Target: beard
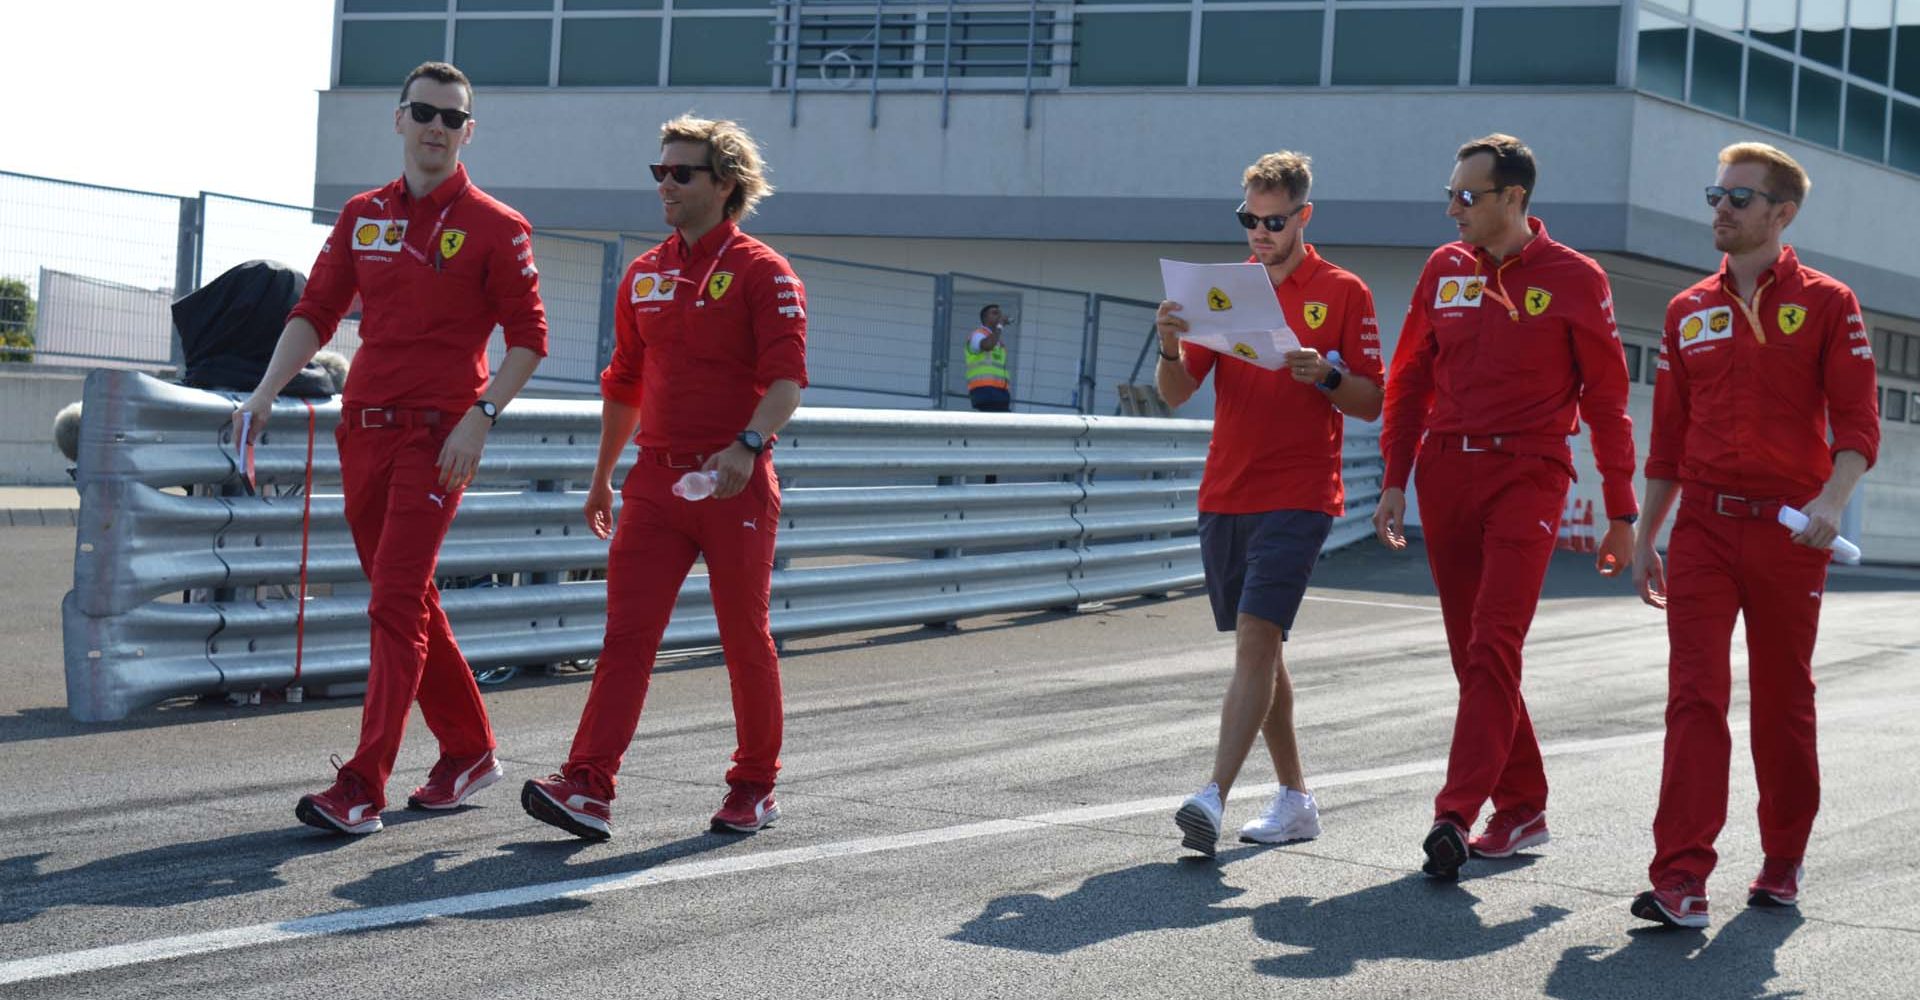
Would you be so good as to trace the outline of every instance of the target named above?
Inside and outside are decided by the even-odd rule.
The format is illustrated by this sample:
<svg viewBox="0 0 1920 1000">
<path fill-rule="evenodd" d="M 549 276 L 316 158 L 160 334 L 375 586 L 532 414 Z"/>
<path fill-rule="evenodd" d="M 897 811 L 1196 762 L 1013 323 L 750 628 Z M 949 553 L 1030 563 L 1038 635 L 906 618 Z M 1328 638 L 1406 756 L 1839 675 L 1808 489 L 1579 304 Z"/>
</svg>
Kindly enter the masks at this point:
<svg viewBox="0 0 1920 1000">
<path fill-rule="evenodd" d="M 1286 263 L 1296 251 L 1299 245 L 1299 240 L 1293 240 L 1284 245 L 1268 251 L 1254 251 L 1256 257 L 1264 266 L 1276 266 Z"/>
<path fill-rule="evenodd" d="M 1716 231 L 1714 235 L 1714 242 L 1717 250 L 1730 255 L 1737 255 L 1754 249 L 1765 244 L 1764 236 L 1744 228 L 1724 232 Z"/>
</svg>

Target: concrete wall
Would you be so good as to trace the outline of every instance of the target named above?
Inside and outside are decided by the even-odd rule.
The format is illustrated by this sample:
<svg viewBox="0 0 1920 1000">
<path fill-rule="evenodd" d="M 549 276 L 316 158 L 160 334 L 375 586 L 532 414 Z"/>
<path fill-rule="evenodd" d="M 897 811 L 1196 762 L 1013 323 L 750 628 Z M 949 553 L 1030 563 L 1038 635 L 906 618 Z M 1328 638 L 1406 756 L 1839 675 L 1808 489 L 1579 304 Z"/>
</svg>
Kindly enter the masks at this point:
<svg viewBox="0 0 1920 1000">
<path fill-rule="evenodd" d="M 72 483 L 66 471 L 71 464 L 53 443 L 52 428 L 55 415 L 66 405 L 80 400 L 87 369 L 33 364 L 0 364 L 0 485 L 52 485 Z"/>
</svg>

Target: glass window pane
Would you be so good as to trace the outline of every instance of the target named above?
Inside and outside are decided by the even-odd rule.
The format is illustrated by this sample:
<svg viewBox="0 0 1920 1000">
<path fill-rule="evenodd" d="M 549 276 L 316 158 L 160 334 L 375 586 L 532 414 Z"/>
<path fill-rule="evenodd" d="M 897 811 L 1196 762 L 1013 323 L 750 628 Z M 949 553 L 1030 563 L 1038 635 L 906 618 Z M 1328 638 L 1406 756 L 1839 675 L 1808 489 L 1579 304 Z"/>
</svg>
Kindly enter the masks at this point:
<svg viewBox="0 0 1920 1000">
<path fill-rule="evenodd" d="M 1700 23 L 1736 31 L 1743 29 L 1743 10 L 1746 0 L 1693 0 L 1693 15 Z M 1685 9 L 1670 0 L 1668 4 L 1678 9 Z"/>
<path fill-rule="evenodd" d="M 1882 415 L 1885 420 L 1892 422 L 1904 422 L 1906 418 L 1907 404 L 1908 400 L 1906 392 L 1896 387 L 1889 387 L 1886 393 L 1882 411 Z"/>
<path fill-rule="evenodd" d="M 1887 83 L 1893 18 L 1893 0 L 1852 0 L 1849 10 L 1849 42 L 1848 69 L 1853 74 L 1881 84 Z"/>
<path fill-rule="evenodd" d="M 344 0 L 343 12 L 354 13 L 423 12 L 445 13 L 446 8 L 445 0 Z"/>
<path fill-rule="evenodd" d="M 1627 372 L 1630 382 L 1638 381 L 1640 372 L 1642 349 L 1639 345 L 1631 343 L 1624 343 L 1623 347 L 1625 354 Z"/>
<path fill-rule="evenodd" d="M 551 0 L 457 0 L 456 9 L 462 12 L 538 11 L 551 11 L 552 5 Z"/>
<path fill-rule="evenodd" d="M 1885 97 L 1851 84 L 1848 89 L 1844 148 L 1846 152 L 1876 161 L 1881 160 L 1884 154 L 1886 103 Z"/>
<path fill-rule="evenodd" d="M 1790 52 L 1794 50 L 1795 40 L 1794 32 L 1797 13 L 1797 0 L 1749 0 L 1749 35 L 1756 40 L 1777 46 Z"/>
<path fill-rule="evenodd" d="M 340 27 L 340 86 L 385 86 L 398 88 L 413 68 L 424 62 L 444 59 L 446 20 L 425 21 L 342 21 Z"/>
<path fill-rule="evenodd" d="M 1187 43 L 1190 14 L 1182 12 L 1130 14 L 1085 14 L 1077 16 L 1072 82 L 1076 85 L 1185 85 L 1187 76 Z"/>
<path fill-rule="evenodd" d="M 675 0 L 675 10 L 680 11 L 696 9 L 748 9 L 767 10 L 769 5 L 763 0 Z"/>
<path fill-rule="evenodd" d="M 513 19 L 509 20 L 460 20 L 456 22 L 454 60 L 476 85 L 543 86 L 547 84 L 553 23 L 551 19 Z"/>
<path fill-rule="evenodd" d="M 925 30 L 925 75 L 937 77 L 944 68 L 954 77 L 1002 77 L 1021 78 L 1027 76 L 1028 28 L 1025 13 L 997 11 L 956 12 L 954 44 L 949 52 L 945 47 L 946 29 L 944 12 L 929 13 Z M 1056 36 L 1054 16 L 1051 11 L 1039 11 L 1035 22 L 1034 76 L 1047 76 L 1052 70 L 1042 61 L 1052 57 L 1051 43 Z"/>
<path fill-rule="evenodd" d="M 1381 85 L 1456 84 L 1459 74 L 1462 14 L 1459 10 L 1411 9 L 1407 10 L 1342 9 L 1336 12 L 1333 84 Z"/>
<path fill-rule="evenodd" d="M 674 86 L 716 85 L 769 86 L 771 82 L 770 60 L 773 23 L 771 18 L 705 18 L 676 16 L 673 23 L 668 82 Z M 676 10 L 685 5 L 676 1 Z"/>
<path fill-rule="evenodd" d="M 1758 51 L 1750 51 L 1748 55 L 1748 70 L 1745 117 L 1756 124 L 1783 132 L 1789 132 L 1791 128 L 1792 90 L 1793 71 L 1790 62 Z"/>
<path fill-rule="evenodd" d="M 1214 11 L 1203 14 L 1199 82 L 1204 85 L 1313 85 L 1319 83 L 1323 17 L 1321 11 Z"/>
<path fill-rule="evenodd" d="M 1888 162 L 1894 167 L 1920 174 L 1920 107 L 1902 102 L 1895 101 L 1892 112 L 1891 152 Z"/>
<path fill-rule="evenodd" d="M 1472 82 L 1476 84 L 1614 84 L 1616 76 L 1620 10 L 1610 7 L 1565 7 L 1561 8 L 1479 8 L 1475 15 Z"/>
<path fill-rule="evenodd" d="M 1909 95 L 1920 96 L 1920 0 L 1901 0 L 1894 55 L 1893 86 Z"/>
<path fill-rule="evenodd" d="M 662 8 L 662 0 L 564 0 L 563 9 L 570 11 L 633 10 L 657 10 Z"/>
<path fill-rule="evenodd" d="M 1801 32 L 1800 41 L 1802 54 L 1838 69 L 1843 67 L 1842 59 L 1844 42 L 1845 0 L 1804 0 L 1801 12 Z"/>
<path fill-rule="evenodd" d="M 659 81 L 659 55 L 661 20 L 656 18 L 590 18 L 563 21 L 559 83 L 563 86 L 657 86 Z"/>
<path fill-rule="evenodd" d="M 1684 98 L 1687 36 L 1687 28 L 1678 22 L 1642 8 L 1639 21 L 1636 85 L 1639 89 L 1677 99 Z"/>
<path fill-rule="evenodd" d="M 1742 46 L 1738 42 L 1697 30 L 1694 34 L 1694 54 L 1690 103 L 1712 110 L 1731 115 L 1737 114 L 1739 109 Z"/>
<path fill-rule="evenodd" d="M 912 71 L 909 65 L 914 55 L 913 28 L 890 22 L 882 25 L 876 34 L 873 15 L 810 16 L 800 33 L 804 61 L 824 60 L 828 63 L 827 75 L 840 79 L 850 76 L 863 80 L 876 72 L 881 79 L 909 77 Z M 938 47 L 929 50 L 929 57 L 937 60 L 942 57 Z M 944 33 L 944 26 L 934 29 L 937 36 Z"/>
<path fill-rule="evenodd" d="M 1800 73 L 1796 128 L 1796 134 L 1811 141 L 1837 149 L 1839 142 L 1839 102 L 1840 84 L 1836 78 L 1802 69 Z"/>
<path fill-rule="evenodd" d="M 1920 337 L 1910 335 L 1906 338 L 1907 344 L 1905 354 L 1904 373 L 1909 376 L 1920 377 Z"/>
</svg>

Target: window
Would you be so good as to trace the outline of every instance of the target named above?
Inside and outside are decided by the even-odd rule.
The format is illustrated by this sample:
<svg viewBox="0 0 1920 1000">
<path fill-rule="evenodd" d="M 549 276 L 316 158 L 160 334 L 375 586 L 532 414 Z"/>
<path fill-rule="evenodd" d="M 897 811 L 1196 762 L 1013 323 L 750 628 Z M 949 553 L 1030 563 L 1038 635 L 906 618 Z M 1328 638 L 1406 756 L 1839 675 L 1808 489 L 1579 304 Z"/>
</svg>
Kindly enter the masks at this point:
<svg viewBox="0 0 1920 1000">
<path fill-rule="evenodd" d="M 1078 17 L 1072 81 L 1075 85 L 1098 86 L 1127 85 L 1185 85 L 1187 77 L 1187 46 L 1189 13 L 1087 14 Z"/>
<path fill-rule="evenodd" d="M 1314 85 L 1319 83 L 1324 15 L 1319 11 L 1207 11 L 1203 16 L 1198 82 L 1203 85 Z"/>
<path fill-rule="evenodd" d="M 1457 83 L 1459 74 L 1462 11 L 1435 9 L 1388 10 L 1344 9 L 1336 11 L 1335 45 L 1332 82 L 1337 85 L 1449 85 Z"/>
<path fill-rule="evenodd" d="M 1908 420 L 1913 423 L 1920 424 L 1920 392 L 1916 392 L 1911 394 L 1908 405 Z"/>
<path fill-rule="evenodd" d="M 1899 423 L 1906 422 L 1908 418 L 1908 392 L 1898 387 L 1889 386 L 1885 389 L 1882 407 L 1882 416 L 1886 421 Z"/>
<path fill-rule="evenodd" d="M 1892 77 L 1894 86 L 1906 94 L 1920 97 L 1920 0 L 1901 0 L 1898 12 Z"/>
<path fill-rule="evenodd" d="M 1889 163 L 1899 169 L 1920 173 L 1920 107 L 1895 100 L 1892 110 L 1892 127 Z"/>
<path fill-rule="evenodd" d="M 1790 132 L 1791 126 L 1793 69 L 1788 61 L 1750 49 L 1748 56 L 1746 104 L 1745 118 L 1757 124 L 1783 132 Z"/>
<path fill-rule="evenodd" d="M 1888 370 L 1888 360 L 1890 352 L 1890 344 L 1897 335 L 1890 331 L 1883 329 L 1876 329 L 1871 332 L 1873 349 L 1876 370 L 1883 372 Z"/>
<path fill-rule="evenodd" d="M 1692 73 L 1691 102 L 1701 107 L 1731 115 L 1738 115 L 1739 107 L 1742 46 L 1738 42 L 1697 30 L 1694 34 L 1694 55 Z"/>
<path fill-rule="evenodd" d="M 447 10 L 445 0 L 344 0 L 343 11 L 347 13 L 445 12 Z"/>
<path fill-rule="evenodd" d="M 1801 54 L 1837 69 L 1843 68 L 1845 0 L 1807 0 L 1802 9 L 1800 40 Z"/>
<path fill-rule="evenodd" d="M 1893 0 L 1851 0 L 1849 10 L 1848 71 L 1855 75 L 1880 84 L 1888 83 L 1893 16 Z"/>
<path fill-rule="evenodd" d="M 946 27 L 942 20 L 930 15 L 926 27 L 925 57 L 929 64 L 924 73 L 937 74 L 935 63 L 950 67 L 949 71 L 953 77 L 1022 78 L 1028 74 L 1028 28 L 1025 15 L 990 11 L 956 13 L 954 43 L 949 54 L 945 49 Z M 1034 24 L 1035 62 L 1053 57 L 1049 42 L 1057 36 L 1052 12 L 1042 11 L 1037 14 Z M 1044 65 L 1034 65 L 1033 74 L 1044 76 L 1051 71 Z M 1006 44 L 990 44 L 1002 40 Z"/>
<path fill-rule="evenodd" d="M 1755 40 L 1774 45 L 1791 53 L 1795 47 L 1795 25 L 1797 14 L 1797 0 L 1750 0 L 1748 12 L 1748 35 Z"/>
<path fill-rule="evenodd" d="M 1908 376 L 1920 378 L 1920 336 L 1907 335 L 1904 356 L 1903 373 Z"/>
<path fill-rule="evenodd" d="M 1882 159 L 1885 148 L 1886 97 L 1855 85 L 1849 85 L 1847 98 L 1845 144 L 1845 151 L 1877 162 Z"/>
<path fill-rule="evenodd" d="M 552 11 L 551 0 L 457 0 L 456 10 L 464 12 Z"/>
<path fill-rule="evenodd" d="M 1639 89 L 1677 99 L 1684 99 L 1687 35 L 1687 28 L 1678 22 L 1642 8 L 1639 20 L 1636 84 Z"/>
<path fill-rule="evenodd" d="M 564 0 L 563 9 L 569 11 L 641 10 L 659 10 L 662 5 L 661 0 Z"/>
<path fill-rule="evenodd" d="M 445 59 L 446 20 L 346 21 L 341 22 L 339 46 L 339 80 L 341 86 L 377 86 L 398 88 L 409 72 L 422 62 Z"/>
<path fill-rule="evenodd" d="M 1838 79 L 1802 68 L 1800 72 L 1796 134 L 1810 141 L 1837 148 L 1839 144 L 1839 101 L 1840 85 Z"/>
<path fill-rule="evenodd" d="M 1616 75 L 1620 12 L 1617 8 L 1573 7 L 1551 8 L 1486 8 L 1475 10 L 1473 84 L 1614 84 Z"/>
<path fill-rule="evenodd" d="M 1638 380 L 1640 376 L 1642 357 L 1642 346 L 1632 343 L 1623 343 L 1628 377 L 1630 382 Z"/>
<path fill-rule="evenodd" d="M 1744 27 L 1743 20 L 1744 0 L 1694 0 L 1692 7 L 1695 19 L 1701 23 L 1728 30 L 1739 31 Z M 1668 0 L 1669 4 L 1684 11 L 1684 0 Z"/>
<path fill-rule="evenodd" d="M 1642 380 L 1648 385 L 1656 385 L 1658 378 L 1659 347 L 1655 346 L 1647 349 Z"/>
<path fill-rule="evenodd" d="M 456 22 L 454 60 L 478 86 L 545 86 L 548 82 L 553 22 L 551 18 L 538 19 L 480 20 L 460 20 Z"/>
<path fill-rule="evenodd" d="M 768 18 L 676 17 L 673 23 L 668 83 L 675 86 L 769 86 L 771 79 L 770 61 L 773 22 Z M 692 5 L 676 0 L 676 10 Z"/>
<path fill-rule="evenodd" d="M 563 20 L 559 81 L 561 86 L 656 86 L 659 81 L 659 56 L 661 20 L 656 18 L 578 18 Z"/>
</svg>

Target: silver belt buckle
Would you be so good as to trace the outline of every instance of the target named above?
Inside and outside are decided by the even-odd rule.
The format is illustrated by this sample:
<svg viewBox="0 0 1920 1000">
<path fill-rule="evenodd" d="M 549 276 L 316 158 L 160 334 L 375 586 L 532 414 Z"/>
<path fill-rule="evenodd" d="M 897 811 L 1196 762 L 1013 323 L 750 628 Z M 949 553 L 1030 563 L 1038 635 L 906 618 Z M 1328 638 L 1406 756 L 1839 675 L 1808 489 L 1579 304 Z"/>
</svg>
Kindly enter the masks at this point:
<svg viewBox="0 0 1920 1000">
<path fill-rule="evenodd" d="M 1491 449 L 1471 446 L 1471 435 L 1461 435 L 1461 451 L 1468 453 L 1478 453 L 1490 451 Z"/>
<path fill-rule="evenodd" d="M 1729 517 L 1740 516 L 1751 516 L 1752 506 L 1746 498 L 1742 497 L 1723 494 L 1716 494 L 1714 507 L 1716 514 Z M 1726 504 L 1730 501 L 1736 503 L 1745 508 L 1737 514 L 1726 510 Z"/>
<path fill-rule="evenodd" d="M 378 414 L 384 418 L 387 414 L 387 410 L 374 408 L 365 408 L 360 411 L 359 426 L 363 429 L 374 429 L 385 426 L 384 422 L 378 425 L 369 422 L 372 416 Z"/>
</svg>

